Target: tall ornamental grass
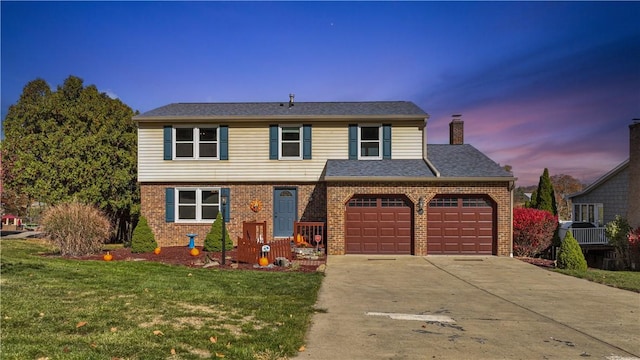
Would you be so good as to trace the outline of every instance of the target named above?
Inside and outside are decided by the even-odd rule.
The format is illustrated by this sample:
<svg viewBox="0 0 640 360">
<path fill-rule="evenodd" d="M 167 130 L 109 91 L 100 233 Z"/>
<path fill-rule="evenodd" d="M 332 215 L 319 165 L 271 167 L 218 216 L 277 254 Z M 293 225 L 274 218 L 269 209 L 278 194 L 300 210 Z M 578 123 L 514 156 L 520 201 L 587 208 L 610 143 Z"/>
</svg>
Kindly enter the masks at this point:
<svg viewBox="0 0 640 360">
<path fill-rule="evenodd" d="M 41 223 L 44 229 L 46 236 L 54 242 L 60 249 L 61 255 L 66 256 L 83 256 L 100 252 L 103 244 L 109 239 L 111 232 L 111 224 L 107 216 L 100 210 L 93 206 L 74 201 L 69 203 L 62 203 L 49 208 L 44 212 Z"/>
</svg>

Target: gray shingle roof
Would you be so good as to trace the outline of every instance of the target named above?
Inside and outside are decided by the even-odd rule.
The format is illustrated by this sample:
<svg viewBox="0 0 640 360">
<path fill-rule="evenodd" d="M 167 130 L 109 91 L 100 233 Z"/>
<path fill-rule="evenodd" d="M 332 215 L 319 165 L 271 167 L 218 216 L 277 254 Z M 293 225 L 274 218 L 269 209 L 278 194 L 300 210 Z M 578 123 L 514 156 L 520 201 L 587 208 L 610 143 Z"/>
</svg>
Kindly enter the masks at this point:
<svg viewBox="0 0 640 360">
<path fill-rule="evenodd" d="M 484 154 L 471 145 L 467 144 L 460 145 L 438 144 L 427 144 L 427 156 L 429 160 L 440 173 L 441 178 L 452 177 L 456 178 L 471 177 L 500 177 L 511 178 L 514 176 L 505 170 L 499 165 Z"/>
<path fill-rule="evenodd" d="M 236 117 L 280 117 L 303 116 L 403 116 L 410 116 L 418 118 L 425 118 L 429 115 L 412 102 L 404 101 L 376 101 L 372 102 L 296 102 L 290 107 L 288 102 L 232 103 L 174 103 L 154 109 L 134 117 L 135 120 L 182 118 L 189 117 L 195 118 Z"/>
<path fill-rule="evenodd" d="M 435 178 L 434 174 L 422 159 L 399 159 L 395 160 L 389 159 L 383 160 L 327 160 L 324 179 L 329 180 L 339 178 L 367 178 L 372 180 L 390 178 L 396 179 L 405 178 Z"/>
<path fill-rule="evenodd" d="M 341 180 L 400 181 L 404 180 L 409 181 L 445 180 L 484 179 L 503 179 L 507 181 L 513 179 L 513 175 L 502 168 L 496 163 L 471 145 L 429 144 L 427 148 L 428 159 L 439 174 L 438 177 L 423 159 L 368 160 L 328 160 L 325 168 L 324 179 L 331 181 Z"/>
</svg>

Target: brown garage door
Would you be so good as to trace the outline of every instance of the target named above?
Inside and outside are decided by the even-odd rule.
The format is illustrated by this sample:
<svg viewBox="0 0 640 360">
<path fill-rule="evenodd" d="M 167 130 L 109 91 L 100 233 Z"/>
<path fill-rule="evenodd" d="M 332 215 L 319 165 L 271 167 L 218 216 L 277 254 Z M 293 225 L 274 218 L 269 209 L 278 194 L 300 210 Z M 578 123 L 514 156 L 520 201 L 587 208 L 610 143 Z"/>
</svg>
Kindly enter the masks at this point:
<svg viewBox="0 0 640 360">
<path fill-rule="evenodd" d="M 439 196 L 430 201 L 427 211 L 427 254 L 494 254 L 495 222 L 493 202 L 489 198 L 478 196 Z"/>
<path fill-rule="evenodd" d="M 402 195 L 392 197 L 354 197 L 347 204 L 345 215 L 345 238 L 347 254 L 411 254 L 412 224 L 412 210 L 407 200 Z"/>
</svg>

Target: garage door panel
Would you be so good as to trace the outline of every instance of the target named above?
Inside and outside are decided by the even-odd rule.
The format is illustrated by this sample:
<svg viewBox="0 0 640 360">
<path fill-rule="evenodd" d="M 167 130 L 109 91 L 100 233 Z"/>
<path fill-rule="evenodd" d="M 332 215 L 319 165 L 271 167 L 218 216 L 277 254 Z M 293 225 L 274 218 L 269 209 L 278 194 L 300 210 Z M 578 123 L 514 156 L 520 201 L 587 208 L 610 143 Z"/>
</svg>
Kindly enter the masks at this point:
<svg viewBox="0 0 640 360">
<path fill-rule="evenodd" d="M 493 254 L 495 232 L 494 207 L 477 206 L 478 203 L 493 203 L 482 196 L 475 198 L 463 195 L 457 197 L 448 195 L 446 199 L 436 197 L 436 203 L 430 203 L 427 216 L 427 254 Z"/>
<path fill-rule="evenodd" d="M 388 198 L 384 197 L 377 198 L 360 198 L 354 197 L 347 205 L 345 217 L 345 226 L 346 230 L 345 237 L 345 249 L 347 253 L 378 254 L 395 254 L 399 253 L 410 254 L 412 241 L 412 209 L 407 204 L 403 197 Z M 360 231 L 351 231 L 356 227 Z M 353 201 L 355 206 L 350 206 Z"/>
<path fill-rule="evenodd" d="M 379 218 L 377 213 L 373 212 L 366 212 L 362 214 L 362 221 L 369 222 L 375 222 L 379 221 Z"/>
<path fill-rule="evenodd" d="M 457 222 L 460 220 L 460 216 L 459 212 L 445 212 L 447 213 L 443 213 L 442 216 L 444 222 Z"/>
<path fill-rule="evenodd" d="M 346 221 L 347 223 L 352 222 L 360 222 L 362 219 L 362 214 L 354 211 L 355 212 L 348 212 L 346 215 Z"/>
<path fill-rule="evenodd" d="M 486 213 L 479 213 L 478 216 L 478 221 L 491 223 L 493 220 L 493 214 L 490 212 Z"/>
<path fill-rule="evenodd" d="M 397 217 L 395 213 L 391 212 L 380 212 L 378 217 L 379 221 L 387 221 L 392 222 L 397 220 Z"/>
</svg>

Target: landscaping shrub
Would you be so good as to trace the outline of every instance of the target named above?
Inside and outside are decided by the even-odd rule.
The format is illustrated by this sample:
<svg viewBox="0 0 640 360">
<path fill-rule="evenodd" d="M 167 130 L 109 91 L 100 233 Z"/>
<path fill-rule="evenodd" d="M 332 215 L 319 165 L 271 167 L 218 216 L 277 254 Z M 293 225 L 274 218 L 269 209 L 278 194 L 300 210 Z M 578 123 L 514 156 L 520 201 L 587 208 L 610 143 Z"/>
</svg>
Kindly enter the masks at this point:
<svg viewBox="0 0 640 360">
<path fill-rule="evenodd" d="M 572 235 L 571 231 L 567 231 L 559 250 L 557 262 L 557 267 L 563 269 L 582 271 L 587 271 L 587 262 L 577 241 Z"/>
<path fill-rule="evenodd" d="M 640 226 L 630 232 L 628 237 L 629 243 L 629 250 L 631 266 L 631 269 L 635 271 L 640 271 Z"/>
<path fill-rule="evenodd" d="M 45 233 L 60 249 L 61 255 L 68 256 L 81 256 L 98 253 L 102 250 L 102 246 L 109 238 L 111 234 L 111 224 L 107 216 L 96 207 L 74 201 L 70 203 L 63 203 L 49 208 L 43 213 L 41 224 Z"/>
<path fill-rule="evenodd" d="M 133 232 L 131 243 L 131 251 L 134 253 L 138 253 L 151 252 L 158 246 L 153 233 L 148 225 L 147 219 L 143 216 L 141 216 Z"/>
<path fill-rule="evenodd" d="M 515 256 L 522 256 L 533 257 L 538 255 L 550 246 L 556 229 L 558 225 L 557 217 L 547 211 L 530 208 L 515 208 L 513 211 L 513 250 Z"/>
<path fill-rule="evenodd" d="M 233 248 L 233 243 L 225 225 L 224 225 L 221 212 L 218 212 L 216 219 L 212 225 L 210 230 L 206 236 L 203 250 L 213 252 L 218 252 L 222 251 L 222 226 L 225 226 L 225 249 L 229 250 Z"/>
<path fill-rule="evenodd" d="M 640 266 L 640 227 L 634 230 L 629 224 L 626 218 L 617 215 L 614 220 L 605 225 L 605 231 L 606 235 L 609 240 L 609 244 L 613 246 L 616 253 L 616 265 L 618 269 L 628 269 L 637 270 Z"/>
</svg>

